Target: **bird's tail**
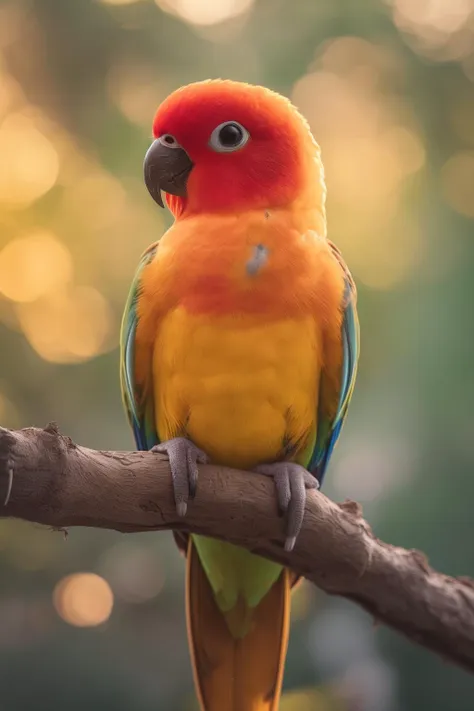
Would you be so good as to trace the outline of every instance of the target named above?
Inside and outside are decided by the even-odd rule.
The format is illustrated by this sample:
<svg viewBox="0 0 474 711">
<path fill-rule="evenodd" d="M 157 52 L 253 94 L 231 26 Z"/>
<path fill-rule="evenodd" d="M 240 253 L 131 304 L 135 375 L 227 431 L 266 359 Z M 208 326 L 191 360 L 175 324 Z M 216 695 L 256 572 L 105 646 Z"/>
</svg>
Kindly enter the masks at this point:
<svg viewBox="0 0 474 711">
<path fill-rule="evenodd" d="M 284 569 L 275 583 L 256 608 L 252 610 L 247 634 L 239 639 L 231 633 L 228 622 L 218 607 L 211 587 L 194 545 L 190 536 L 187 559 L 186 601 L 188 632 L 196 688 L 202 711 L 277 711 L 281 689 L 288 639 L 290 603 L 290 572 Z"/>
</svg>

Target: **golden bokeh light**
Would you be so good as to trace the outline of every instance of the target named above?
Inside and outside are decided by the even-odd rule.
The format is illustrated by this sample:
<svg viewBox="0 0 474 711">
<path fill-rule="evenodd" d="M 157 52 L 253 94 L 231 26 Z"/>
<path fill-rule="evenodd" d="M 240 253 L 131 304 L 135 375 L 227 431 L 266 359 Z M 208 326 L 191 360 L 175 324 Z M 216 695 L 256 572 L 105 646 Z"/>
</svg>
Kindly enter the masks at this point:
<svg viewBox="0 0 474 711">
<path fill-rule="evenodd" d="M 217 24 L 234 18 L 245 13 L 252 7 L 255 0 L 155 0 L 156 4 L 163 10 L 176 15 L 193 25 L 207 26 Z"/>
<path fill-rule="evenodd" d="M 126 292 L 133 274 L 133 268 L 141 251 L 149 244 L 160 237 L 165 227 L 165 219 L 150 197 L 141 178 L 127 176 L 121 180 L 84 155 L 84 163 L 77 154 L 75 177 L 70 172 L 57 205 L 56 218 L 58 224 L 67 226 L 69 240 L 74 247 L 74 261 L 77 274 L 84 281 L 107 285 L 111 299 L 115 297 L 122 307 L 124 288 Z"/>
<path fill-rule="evenodd" d="M 65 192 L 62 207 L 68 215 L 69 219 L 81 219 L 85 211 L 83 207 L 87 206 L 87 214 L 94 224 L 96 229 L 101 229 L 110 225 L 121 211 L 126 199 L 126 194 L 118 179 L 104 170 L 92 170 L 88 173 L 77 179 L 71 189 Z"/>
<path fill-rule="evenodd" d="M 0 202 L 10 207 L 25 207 L 42 196 L 52 188 L 57 181 L 59 170 L 59 156 L 51 141 L 37 126 L 33 117 L 23 113 L 15 113 L 8 115 L 0 126 L 0 154 L 2 158 L 0 162 Z"/>
<path fill-rule="evenodd" d="M 455 210 L 461 214 L 474 219 L 474 151 L 464 151 L 456 154 L 449 159 L 442 168 L 441 175 L 441 185 L 444 198 L 449 205 Z"/>
<path fill-rule="evenodd" d="M 433 59 L 448 60 L 461 59 L 471 54 L 473 37 L 469 24 L 474 8 L 473 0 L 452 0 L 448 3 L 444 0 L 392 0 L 392 11 L 394 23 L 403 34 L 408 44 L 419 53 Z"/>
<path fill-rule="evenodd" d="M 168 92 L 167 88 L 158 83 L 156 76 L 149 65 L 133 63 L 129 60 L 125 63 L 118 62 L 110 68 L 107 78 L 107 85 L 109 96 L 122 113 L 130 122 L 146 128 L 150 133 L 153 118 L 159 104 Z"/>
<path fill-rule="evenodd" d="M 397 225 L 397 217 L 405 182 L 425 165 L 425 151 L 421 135 L 409 110 L 389 89 L 391 76 L 400 74 L 401 69 L 389 50 L 357 37 L 342 37 L 327 43 L 313 70 L 296 83 L 292 98 L 309 121 L 314 134 L 321 146 L 328 187 L 329 229 L 347 259 L 356 278 L 372 288 L 389 289 L 413 274 L 422 250 L 422 236 L 405 217 L 403 227 Z"/>
<path fill-rule="evenodd" d="M 107 581 L 98 575 L 91 573 L 76 573 L 63 578 L 56 586 L 53 593 L 53 604 L 59 616 L 69 624 L 79 627 L 89 627 L 99 625 L 107 621 L 111 614 L 113 607 L 114 599 L 112 591 Z"/>
<path fill-rule="evenodd" d="M 415 173 L 421 169 L 425 163 L 426 153 L 420 137 L 417 133 L 405 126 L 395 125 L 394 127 L 387 130 L 384 135 L 384 139 L 392 155 L 398 155 L 399 182 L 412 173 Z"/>
<path fill-rule="evenodd" d="M 48 361 L 58 363 L 71 363 L 84 361 L 96 356 L 113 346 L 108 340 L 112 329 L 112 316 L 110 306 L 102 294 L 93 287 L 81 286 L 74 288 L 59 290 L 31 303 L 18 305 L 17 310 L 19 321 L 27 339 L 40 356 Z"/>
<path fill-rule="evenodd" d="M 0 293 L 11 300 L 20 303 L 32 302 L 66 283 L 72 278 L 73 266 L 71 254 L 64 244 L 59 241 L 53 234 L 45 230 L 38 230 L 28 236 L 11 240 L 0 252 Z"/>
<path fill-rule="evenodd" d="M 472 12 L 473 8 L 472 0 L 451 0 L 448 4 L 443 0 L 395 0 L 394 5 L 397 17 L 401 17 L 414 28 L 421 27 L 427 32 L 431 30 L 433 33 L 438 32 L 444 34 L 450 34 L 460 29 L 466 22 Z"/>
<path fill-rule="evenodd" d="M 60 158 L 61 168 L 57 183 L 73 190 L 78 180 L 101 171 L 102 169 L 95 156 L 85 151 L 75 138 L 61 127 L 57 127 L 54 136 L 56 149 Z"/>
</svg>

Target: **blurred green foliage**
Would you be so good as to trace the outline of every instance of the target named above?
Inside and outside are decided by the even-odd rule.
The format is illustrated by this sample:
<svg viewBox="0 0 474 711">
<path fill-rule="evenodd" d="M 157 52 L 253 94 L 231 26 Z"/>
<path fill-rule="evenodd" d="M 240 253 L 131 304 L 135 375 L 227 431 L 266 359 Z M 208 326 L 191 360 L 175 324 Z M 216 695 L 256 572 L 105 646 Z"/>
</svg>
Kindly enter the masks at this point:
<svg viewBox="0 0 474 711">
<path fill-rule="evenodd" d="M 75 440 L 94 448 L 132 448 L 119 397 L 117 339 L 122 308 L 139 254 L 170 224 L 148 197 L 140 176 L 154 109 L 178 85 L 209 77 L 226 77 L 264 84 L 290 96 L 307 117 L 322 148 L 327 173 L 329 235 L 342 249 L 358 283 L 362 337 L 362 358 L 354 402 L 324 490 L 332 497 L 359 499 L 377 535 L 395 544 L 423 549 L 434 566 L 453 575 L 474 575 L 474 476 L 474 415 L 474 334 L 471 311 L 474 294 L 474 3 L 470 0 L 361 0 L 357 4 L 341 0 L 96 0 L 6 0 L 0 6 L 0 422 L 5 426 L 43 425 L 53 419 Z M 169 537 L 74 529 L 65 543 L 60 533 L 5 520 L 0 527 L 0 677 L 2 708 L 14 711 L 77 709 L 192 710 L 195 706 L 186 642 L 183 601 L 183 564 Z M 296 596 L 282 710 L 313 711 L 473 711 L 474 679 L 390 631 L 378 628 L 360 611 L 304 585 Z"/>
</svg>

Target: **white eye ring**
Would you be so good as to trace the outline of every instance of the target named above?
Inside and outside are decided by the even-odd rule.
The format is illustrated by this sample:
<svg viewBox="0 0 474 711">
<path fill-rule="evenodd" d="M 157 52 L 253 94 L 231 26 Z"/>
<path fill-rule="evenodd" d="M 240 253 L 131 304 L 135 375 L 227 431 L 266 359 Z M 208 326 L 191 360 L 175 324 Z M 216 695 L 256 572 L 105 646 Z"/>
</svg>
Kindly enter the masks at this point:
<svg viewBox="0 0 474 711">
<path fill-rule="evenodd" d="M 156 139 L 163 145 L 170 148 L 180 148 L 180 145 L 172 134 L 163 134 Z"/>
<path fill-rule="evenodd" d="M 214 129 L 210 137 L 209 144 L 212 149 L 217 152 L 233 152 L 243 148 L 250 138 L 249 132 L 239 123 L 235 121 L 228 121 L 220 124 Z"/>
</svg>

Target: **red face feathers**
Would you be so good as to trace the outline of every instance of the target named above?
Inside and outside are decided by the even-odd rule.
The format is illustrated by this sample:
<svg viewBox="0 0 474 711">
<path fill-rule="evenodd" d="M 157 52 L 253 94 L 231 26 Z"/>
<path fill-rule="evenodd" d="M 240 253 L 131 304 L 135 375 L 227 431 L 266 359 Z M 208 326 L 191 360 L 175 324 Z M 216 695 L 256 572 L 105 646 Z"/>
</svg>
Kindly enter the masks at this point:
<svg viewBox="0 0 474 711">
<path fill-rule="evenodd" d="M 287 99 L 265 88 L 231 81 L 215 80 L 188 85 L 171 94 L 159 107 L 153 123 L 154 142 L 145 157 L 145 181 L 154 199 L 162 205 L 160 190 L 164 191 L 170 208 L 176 216 L 208 212 L 226 212 L 287 206 L 311 191 L 313 203 L 324 199 L 322 167 L 319 160 L 319 150 L 304 119 Z"/>
</svg>

